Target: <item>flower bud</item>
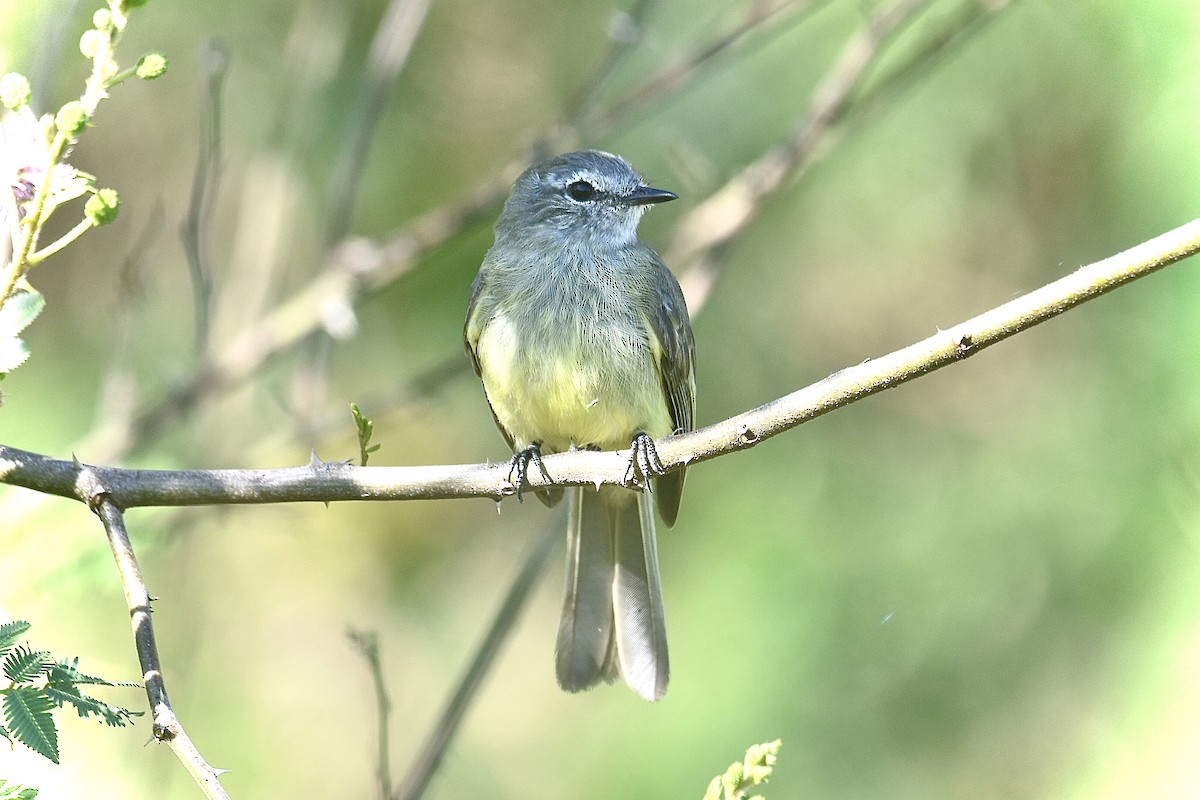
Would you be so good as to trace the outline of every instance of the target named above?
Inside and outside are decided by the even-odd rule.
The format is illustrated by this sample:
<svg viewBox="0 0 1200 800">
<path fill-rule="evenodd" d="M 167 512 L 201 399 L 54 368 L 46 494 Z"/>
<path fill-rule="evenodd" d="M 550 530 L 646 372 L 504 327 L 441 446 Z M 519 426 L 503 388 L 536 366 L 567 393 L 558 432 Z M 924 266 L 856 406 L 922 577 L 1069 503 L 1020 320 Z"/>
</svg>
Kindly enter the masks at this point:
<svg viewBox="0 0 1200 800">
<path fill-rule="evenodd" d="M 118 214 L 120 202 L 117 190 L 110 188 L 102 188 L 90 197 L 85 204 L 84 211 L 85 217 L 98 227 L 112 222 Z"/>
<path fill-rule="evenodd" d="M 81 103 L 77 101 L 70 101 L 62 106 L 55 116 L 55 123 L 59 131 L 72 138 L 77 137 L 83 130 L 89 122 L 89 116 Z"/>
<path fill-rule="evenodd" d="M 0 77 L 0 102 L 4 107 L 14 111 L 28 104 L 31 96 L 31 87 L 27 78 L 19 73 L 11 72 Z"/>
<path fill-rule="evenodd" d="M 110 38 L 108 32 L 104 30 L 93 29 L 89 29 L 82 34 L 79 41 L 79 48 L 81 53 L 86 57 L 91 59 L 102 53 L 109 43 Z"/>
<path fill-rule="evenodd" d="M 158 53 L 150 53 L 141 58 L 135 70 L 137 77 L 144 80 L 151 80 L 160 77 L 166 72 L 168 64 L 167 59 L 162 55 Z"/>
</svg>

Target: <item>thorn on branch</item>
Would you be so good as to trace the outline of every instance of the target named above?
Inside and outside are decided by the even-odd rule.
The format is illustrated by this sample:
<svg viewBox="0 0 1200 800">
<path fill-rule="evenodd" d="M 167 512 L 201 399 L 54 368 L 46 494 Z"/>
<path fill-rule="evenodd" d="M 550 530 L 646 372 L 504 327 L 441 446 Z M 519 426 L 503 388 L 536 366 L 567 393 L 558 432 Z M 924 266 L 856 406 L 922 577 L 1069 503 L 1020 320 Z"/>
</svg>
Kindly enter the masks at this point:
<svg viewBox="0 0 1200 800">
<path fill-rule="evenodd" d="M 748 446 L 756 444 L 761 438 L 759 433 L 746 425 L 739 434 L 739 441 L 744 445 Z"/>
<path fill-rule="evenodd" d="M 322 471 L 327 472 L 332 471 L 336 471 L 344 467 L 350 466 L 354 463 L 352 459 L 329 462 L 324 461 L 316 454 L 315 449 L 310 450 L 310 460 L 307 466 L 314 471 Z"/>
<path fill-rule="evenodd" d="M 109 491 L 102 483 L 96 471 L 83 465 L 73 457 L 74 462 L 80 469 L 75 483 L 77 496 L 83 501 L 92 512 L 102 517 L 101 507 L 104 502 L 109 500 Z"/>
</svg>

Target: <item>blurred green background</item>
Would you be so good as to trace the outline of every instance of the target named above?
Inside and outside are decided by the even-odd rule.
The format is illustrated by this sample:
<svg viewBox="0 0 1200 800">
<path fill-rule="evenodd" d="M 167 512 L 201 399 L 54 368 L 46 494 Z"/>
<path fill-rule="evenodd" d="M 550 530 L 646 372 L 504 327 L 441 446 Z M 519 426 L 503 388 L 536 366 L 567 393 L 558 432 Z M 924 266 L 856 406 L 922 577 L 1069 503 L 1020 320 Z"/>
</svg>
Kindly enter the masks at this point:
<svg viewBox="0 0 1200 800">
<path fill-rule="evenodd" d="M 707 782 L 754 741 L 785 742 L 768 798 L 1091 798 L 1200 796 L 1200 538 L 1200 332 L 1195 311 L 1200 284 L 1194 260 L 1132 285 L 951 368 L 831 414 L 746 452 L 692 469 L 678 526 L 659 538 L 674 672 L 666 700 L 651 706 L 619 685 L 572 697 L 556 689 L 551 661 L 562 585 L 557 553 L 430 789 L 429 798 L 701 797 Z M 700 424 L 709 424 L 918 339 L 1200 215 L 1200 11 L 1192 0 L 1024 0 L 990 19 L 884 106 L 838 129 L 817 166 L 767 203 L 696 315 Z M 220 172 L 211 221 L 215 343 L 256 320 L 319 271 L 341 149 L 362 89 L 364 59 L 384 2 L 151 3 L 136 13 L 119 55 L 126 64 L 152 48 L 171 59 L 166 78 L 115 88 L 71 160 L 122 193 L 122 216 L 34 273 L 49 307 L 28 333 L 34 357 L 4 382 L 0 442 L 92 462 L 102 450 L 88 432 L 186 381 L 197 361 L 193 297 L 181 240 L 204 118 L 206 41 L 217 40 L 230 60 L 222 95 Z M 345 637 L 347 626 L 378 630 L 393 704 L 393 773 L 402 775 L 549 513 L 536 503 L 464 501 L 131 511 L 127 518 L 153 596 L 167 685 L 181 719 L 234 798 L 374 797 L 375 714 L 368 671 Z M 414 394 L 411 381 L 458 358 L 468 286 L 490 241 L 491 210 L 401 278 L 363 297 L 352 337 L 290 349 L 234 390 L 220 391 L 119 463 L 159 468 L 270 467 L 355 457 L 349 400 L 377 421 L 378 464 L 474 463 L 508 457 L 470 370 Z M 617 4 L 436 0 L 387 105 L 367 158 L 350 231 L 381 238 L 420 212 L 456 200 L 529 152 L 604 61 Z M 643 236 L 662 249 L 687 211 L 787 132 L 808 105 L 810 93 L 874 3 L 822 2 L 708 68 L 698 80 L 586 143 L 619 152 L 682 200 L 649 214 Z M 79 504 L 0 487 L 0 618 L 31 619 L 33 640 L 112 680 L 138 677 L 126 610 L 100 526 Z M 0 746 L 0 774 L 56 797 L 192 798 L 200 794 L 166 747 L 145 747 L 149 724 L 115 732 L 59 714 L 63 767 Z M 88 3 L 0 2 L 0 69 L 26 72 L 45 111 L 79 93 L 87 67 L 74 45 L 94 10 Z M 610 103 L 735 25 L 751 4 L 665 0 L 653 4 L 645 37 L 600 93 Z M 946 27 L 966 3 L 938 0 L 895 42 L 894 61 Z M 109 690 L 106 700 L 141 709 L 139 690 Z"/>
</svg>

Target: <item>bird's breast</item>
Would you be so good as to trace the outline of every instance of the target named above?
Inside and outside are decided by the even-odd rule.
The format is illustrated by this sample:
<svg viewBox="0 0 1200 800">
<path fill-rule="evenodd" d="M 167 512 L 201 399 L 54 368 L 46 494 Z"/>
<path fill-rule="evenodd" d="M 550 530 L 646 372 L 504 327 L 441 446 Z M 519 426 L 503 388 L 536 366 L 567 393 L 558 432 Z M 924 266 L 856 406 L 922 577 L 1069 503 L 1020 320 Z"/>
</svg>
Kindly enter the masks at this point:
<svg viewBox="0 0 1200 800">
<path fill-rule="evenodd" d="M 485 390 L 498 421 L 509 432 L 519 449 L 539 441 L 547 452 L 587 446 L 614 449 L 628 446 L 632 434 L 643 431 L 655 436 L 670 433 L 671 426 L 645 324 L 627 302 L 612 302 L 593 289 L 560 285 L 552 293 L 531 289 L 528 295 L 500 303 L 481 331 L 477 348 Z"/>
</svg>

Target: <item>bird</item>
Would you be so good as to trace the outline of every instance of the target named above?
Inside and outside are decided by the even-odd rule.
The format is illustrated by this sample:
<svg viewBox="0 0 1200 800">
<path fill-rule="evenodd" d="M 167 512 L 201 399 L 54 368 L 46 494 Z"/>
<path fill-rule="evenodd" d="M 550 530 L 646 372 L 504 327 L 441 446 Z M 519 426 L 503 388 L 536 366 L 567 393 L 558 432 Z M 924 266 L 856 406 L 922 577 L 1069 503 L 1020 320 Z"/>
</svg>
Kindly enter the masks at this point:
<svg viewBox="0 0 1200 800">
<path fill-rule="evenodd" d="M 624 158 L 600 150 L 580 150 L 536 163 L 517 178 L 495 226 L 495 238 L 472 284 L 463 341 L 498 428 L 513 451 L 509 476 L 519 492 L 531 467 L 545 473 L 541 455 L 577 449 L 631 450 L 625 486 L 553 487 L 536 494 L 547 506 L 567 499 L 567 575 L 555 657 L 557 682 L 570 693 L 620 678 L 639 696 L 655 702 L 665 696 L 670 672 L 656 540 L 655 506 L 668 528 L 676 522 L 686 470 L 663 471 L 652 440 L 693 428 L 695 413 L 695 343 L 681 286 L 659 256 L 637 237 L 639 221 L 650 206 L 676 199 L 675 193 L 651 187 Z"/>
</svg>

